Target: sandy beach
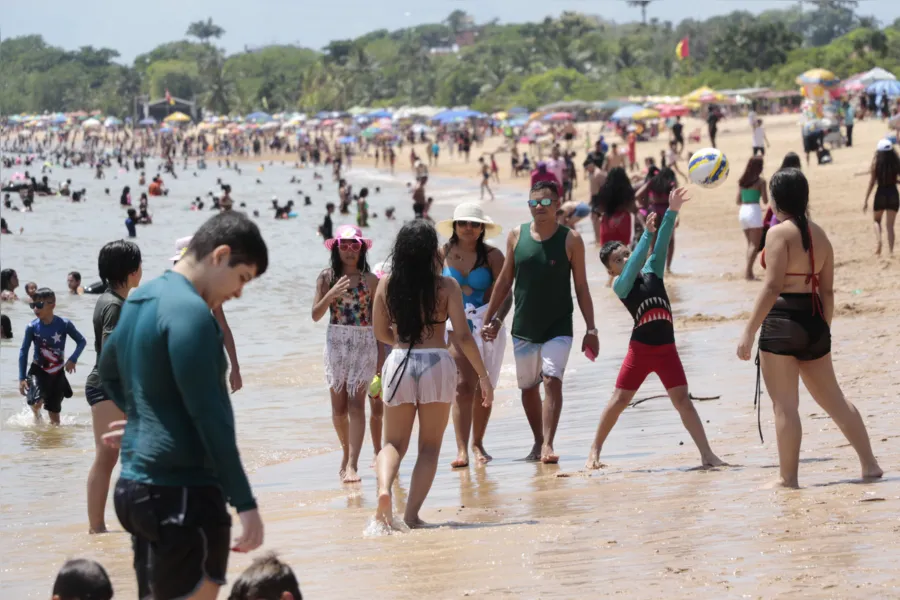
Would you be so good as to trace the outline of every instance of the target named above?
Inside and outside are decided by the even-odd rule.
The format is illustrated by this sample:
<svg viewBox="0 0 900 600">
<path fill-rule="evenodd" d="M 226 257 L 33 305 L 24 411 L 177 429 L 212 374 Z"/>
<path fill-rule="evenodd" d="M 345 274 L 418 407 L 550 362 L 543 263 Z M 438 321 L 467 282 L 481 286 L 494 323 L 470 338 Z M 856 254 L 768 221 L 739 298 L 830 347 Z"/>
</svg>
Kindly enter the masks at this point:
<svg viewBox="0 0 900 600">
<path fill-rule="evenodd" d="M 334 201 L 332 185 L 315 199 L 316 209 L 288 231 L 278 222 L 261 225 L 280 270 L 249 286 L 246 296 L 226 306 L 242 357 L 245 388 L 234 399 L 241 448 L 267 529 L 265 549 L 277 550 L 297 573 L 305 597 L 315 599 L 590 598 L 900 598 L 900 571 L 892 557 L 900 547 L 899 418 L 893 406 L 900 391 L 897 321 L 900 250 L 875 258 L 871 215 L 862 212 L 867 170 L 886 125 L 880 121 L 857 122 L 853 148 L 834 150 L 834 164 L 803 166 L 810 182 L 812 218 L 826 229 L 834 246 L 836 287 L 833 356 L 839 381 L 864 418 L 885 478 L 876 484 L 860 484 L 856 457 L 827 415 L 801 390 L 804 432 L 799 491 L 768 490 L 778 471 L 771 402 L 763 395 L 761 444 L 752 402 L 756 368 L 734 357 L 739 334 L 761 283 L 743 281 L 744 238 L 737 220 L 736 183 L 752 150 L 747 118 L 735 117 L 720 124 L 719 145 L 731 161 L 731 178 L 716 190 L 697 190 L 680 218 L 672 276 L 666 278 L 676 320 L 676 338 L 694 395 L 718 398 L 697 404 L 713 448 L 731 467 L 701 472 L 697 454 L 668 399 L 653 399 L 626 411 L 610 438 L 606 469 L 588 474 L 581 471 L 600 413 L 609 397 L 630 334 L 631 318 L 609 289 L 595 247 L 588 244 L 588 269 L 602 349 L 595 364 L 573 351 L 564 386 L 565 401 L 557 442 L 560 465 L 522 463 L 531 436 L 519 403 L 511 351 L 507 355 L 485 444 L 496 460 L 487 466 L 454 471 L 448 465 L 455 452 L 452 424 L 448 427 L 436 480 L 421 517 L 435 526 L 405 535 L 366 536 L 375 501 L 375 476 L 364 468 L 362 485 L 341 487 L 336 478 L 337 450 L 321 378 L 322 328 L 308 323 L 312 281 L 302 279 L 322 266 L 321 255 L 306 263 L 324 201 Z M 116 533 L 88 537 L 84 520 L 84 482 L 93 452 L 81 378 L 63 413 L 78 404 L 74 419 L 58 431 L 38 430 L 23 424 L 13 371 L 27 308 L 15 307 L 17 340 L 2 345 L 0 460 L 4 488 L 0 586 L 4 598 L 45 598 L 55 572 L 66 557 L 89 556 L 106 565 L 121 598 L 135 597 L 130 545 L 109 506 L 106 519 Z M 205 216 L 182 211 L 202 186 L 180 178 L 171 188 L 185 187 L 155 205 L 159 218 L 141 240 L 147 281 L 164 268 L 172 241 Z M 435 220 L 448 217 L 457 203 L 478 198 L 477 155 L 495 150 L 499 139 L 473 149 L 469 164 L 444 152 L 431 170 Z M 54 223 L 63 228 L 67 219 L 96 219 L 97 226 L 67 238 L 66 244 L 89 246 L 81 261 L 95 261 L 96 247 L 124 233 L 117 214 L 108 220 L 93 212 L 101 202 L 114 202 L 123 181 L 117 181 L 111 198 L 92 197 L 88 206 L 58 205 Z M 409 146 L 397 156 L 396 182 L 359 156 L 347 177 L 356 188 L 382 181 L 385 196 L 371 200 L 376 212 L 396 204 L 400 220 L 408 214 Z M 5 214 L 14 230 L 24 220 L 25 236 L 4 236 L 4 266 L 15 266 L 23 282 L 63 249 L 52 244 L 50 229 L 36 251 L 29 221 Z M 501 179 L 496 200 L 484 208 L 505 230 L 527 220 L 527 178 L 509 179 L 508 154 L 497 154 Z M 802 149 L 797 115 L 764 117 L 768 138 L 765 177 L 774 173 L 785 153 Z M 291 170 L 266 169 L 264 185 L 250 184 L 260 174 L 248 172 L 234 194 L 262 212 L 273 192 L 268 177 L 290 177 Z M 78 327 L 87 335 L 93 299 L 66 299 L 59 313 L 75 313 Z M 394 498 L 401 504 L 415 455 L 412 448 L 404 461 Z M 400 225 L 379 221 L 378 261 L 386 256 L 390 233 Z M 666 137 L 638 145 L 638 158 L 658 156 Z M 232 554 L 228 580 L 233 581 L 254 556 Z M 637 398 L 664 393 L 653 375 Z M 78 377 L 86 376 L 94 352 L 85 352 Z M 587 183 L 581 180 L 575 198 L 587 201 Z M 576 165 L 584 159 L 584 139 L 578 138 Z M 584 332 L 584 322 L 575 314 L 576 341 Z M 371 446 L 367 438 L 361 464 L 371 461 Z M 581 125 L 595 140 L 598 124 Z M 51 271 L 62 282 L 68 265 Z M 688 120 L 685 132 L 700 125 Z"/>
</svg>

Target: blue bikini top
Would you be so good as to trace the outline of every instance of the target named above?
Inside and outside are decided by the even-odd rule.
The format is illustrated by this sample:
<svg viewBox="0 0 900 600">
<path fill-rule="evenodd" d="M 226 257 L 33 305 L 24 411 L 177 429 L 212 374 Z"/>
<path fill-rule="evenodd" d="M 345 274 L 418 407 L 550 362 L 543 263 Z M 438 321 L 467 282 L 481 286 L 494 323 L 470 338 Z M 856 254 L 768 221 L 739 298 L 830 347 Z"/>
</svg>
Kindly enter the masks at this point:
<svg viewBox="0 0 900 600">
<path fill-rule="evenodd" d="M 472 293 L 468 295 L 463 294 L 463 305 L 471 304 L 476 308 L 480 307 L 485 304 L 484 297 L 487 290 L 493 282 L 492 272 L 485 265 L 472 270 L 468 276 L 464 276 L 456 269 L 450 266 L 445 266 L 442 273 L 443 275 L 452 277 L 462 286 L 467 286 L 472 289 Z"/>
</svg>

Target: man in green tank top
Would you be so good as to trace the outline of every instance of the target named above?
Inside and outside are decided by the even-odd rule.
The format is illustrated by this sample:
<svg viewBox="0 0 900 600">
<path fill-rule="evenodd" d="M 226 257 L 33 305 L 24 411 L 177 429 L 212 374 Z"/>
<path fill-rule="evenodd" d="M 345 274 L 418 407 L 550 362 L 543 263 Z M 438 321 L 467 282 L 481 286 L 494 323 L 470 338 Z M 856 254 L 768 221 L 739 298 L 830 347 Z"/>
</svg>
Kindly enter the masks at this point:
<svg viewBox="0 0 900 600">
<path fill-rule="evenodd" d="M 518 385 L 521 391 L 523 407 L 534 437 L 534 445 L 526 460 L 554 463 L 559 461 L 553 445 L 562 407 L 562 381 L 573 340 L 573 308 L 571 284 L 574 280 L 575 294 L 587 328 L 581 348 L 592 360 L 599 353 L 599 342 L 595 325 L 592 301 L 586 275 L 584 242 L 577 232 L 557 223 L 556 214 L 560 207 L 559 191 L 556 182 L 540 181 L 533 185 L 528 203 L 534 220 L 510 231 L 503 270 L 495 283 L 481 335 L 487 340 L 495 339 L 501 324 L 495 315 L 515 282 L 514 296 L 515 308 L 512 330 Z M 542 402 L 539 385 L 543 381 L 546 399 Z"/>
</svg>

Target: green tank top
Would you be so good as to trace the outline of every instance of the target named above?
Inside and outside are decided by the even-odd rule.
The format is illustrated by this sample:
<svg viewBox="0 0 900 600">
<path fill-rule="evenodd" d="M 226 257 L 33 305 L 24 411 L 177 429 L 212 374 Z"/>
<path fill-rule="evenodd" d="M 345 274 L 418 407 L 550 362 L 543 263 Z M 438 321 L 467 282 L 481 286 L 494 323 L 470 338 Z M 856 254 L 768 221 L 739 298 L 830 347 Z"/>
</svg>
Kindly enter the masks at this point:
<svg viewBox="0 0 900 600">
<path fill-rule="evenodd" d="M 566 251 L 566 241 L 570 228 L 560 225 L 552 237 L 542 242 L 532 239 L 529 222 L 521 226 L 518 241 L 514 251 L 515 266 L 514 313 L 512 336 L 531 342 L 541 344 L 556 337 L 573 335 L 573 305 L 571 289 L 571 267 Z"/>
<path fill-rule="evenodd" d="M 742 204 L 759 204 L 761 197 L 761 191 L 756 188 L 742 188 L 740 191 L 741 200 Z"/>
</svg>

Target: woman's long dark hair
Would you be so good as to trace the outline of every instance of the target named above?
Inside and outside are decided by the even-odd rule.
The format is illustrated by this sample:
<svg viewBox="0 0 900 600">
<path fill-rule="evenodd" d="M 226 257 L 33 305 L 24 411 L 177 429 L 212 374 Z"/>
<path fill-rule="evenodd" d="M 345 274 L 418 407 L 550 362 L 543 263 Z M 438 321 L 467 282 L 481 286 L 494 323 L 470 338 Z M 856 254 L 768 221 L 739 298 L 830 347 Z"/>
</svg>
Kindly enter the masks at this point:
<svg viewBox="0 0 900 600">
<path fill-rule="evenodd" d="M 630 205 L 634 203 L 635 191 L 624 168 L 616 167 L 611 170 L 592 204 L 604 215 L 611 216 L 621 210 L 627 210 Z"/>
<path fill-rule="evenodd" d="M 488 264 L 488 255 L 489 249 L 484 241 L 486 231 L 486 227 L 482 224 L 482 230 L 476 242 L 476 260 L 472 270 L 478 268 L 479 266 Z M 454 221 L 453 228 L 453 233 L 444 249 L 445 258 L 452 246 L 458 244 L 459 240 L 456 230 L 456 224 Z"/>
<path fill-rule="evenodd" d="M 651 180 L 648 187 L 649 191 L 658 194 L 667 196 L 677 184 L 677 180 L 674 171 L 670 168 L 667 167 L 659 171 Z"/>
<path fill-rule="evenodd" d="M 14 269 L 9 268 L 0 271 L 0 291 L 13 291 L 11 287 L 11 281 L 13 277 L 16 273 Z"/>
<path fill-rule="evenodd" d="M 747 189 L 755 185 L 763 172 L 764 162 L 762 156 L 754 156 L 749 159 L 744 172 L 738 182 L 740 188 Z"/>
<path fill-rule="evenodd" d="M 808 252 L 811 246 L 811 239 L 809 230 L 808 219 L 809 185 L 805 176 L 799 169 L 790 168 L 780 170 L 773 175 L 769 183 L 770 193 L 774 204 L 778 211 L 786 215 L 793 220 L 800 230 L 803 248 Z"/>
<path fill-rule="evenodd" d="M 888 151 L 877 151 L 876 154 L 873 167 L 876 181 L 879 186 L 885 185 L 892 186 L 896 185 L 898 177 L 900 177 L 900 158 L 895 151 L 892 149 Z"/>
<path fill-rule="evenodd" d="M 788 152 L 785 156 L 779 170 L 791 168 L 802 170 L 802 164 L 799 155 L 794 152 Z"/>
<path fill-rule="evenodd" d="M 330 277 L 329 288 L 333 286 L 343 275 L 343 263 L 340 255 L 339 246 L 339 242 L 335 242 L 332 247 L 330 261 Z M 367 259 L 367 245 L 362 243 L 358 257 L 357 266 L 360 274 L 364 274 L 370 272 L 370 268 Z"/>
<path fill-rule="evenodd" d="M 438 259 L 438 238 L 433 226 L 418 218 L 403 226 L 397 235 L 391 257 L 390 277 L 386 290 L 387 308 L 400 342 L 412 345 L 421 344 L 433 331 L 433 318 L 437 311 L 439 275 L 436 268 Z"/>
</svg>

